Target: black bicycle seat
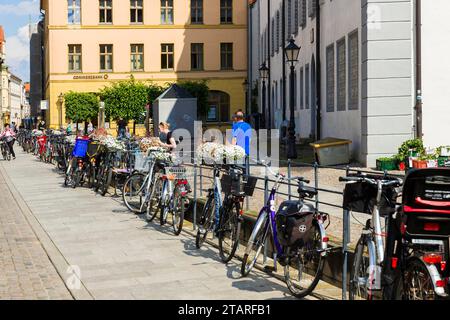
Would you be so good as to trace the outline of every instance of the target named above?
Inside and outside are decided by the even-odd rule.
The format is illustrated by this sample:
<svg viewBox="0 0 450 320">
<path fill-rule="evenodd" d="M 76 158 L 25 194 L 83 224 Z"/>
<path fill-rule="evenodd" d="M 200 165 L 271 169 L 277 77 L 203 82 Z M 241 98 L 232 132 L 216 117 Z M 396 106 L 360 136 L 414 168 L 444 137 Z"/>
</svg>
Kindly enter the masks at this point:
<svg viewBox="0 0 450 320">
<path fill-rule="evenodd" d="M 311 198 L 317 195 L 318 193 L 318 192 L 315 188 L 306 186 L 302 186 L 298 188 L 298 193 L 302 196 L 309 198 Z"/>
</svg>

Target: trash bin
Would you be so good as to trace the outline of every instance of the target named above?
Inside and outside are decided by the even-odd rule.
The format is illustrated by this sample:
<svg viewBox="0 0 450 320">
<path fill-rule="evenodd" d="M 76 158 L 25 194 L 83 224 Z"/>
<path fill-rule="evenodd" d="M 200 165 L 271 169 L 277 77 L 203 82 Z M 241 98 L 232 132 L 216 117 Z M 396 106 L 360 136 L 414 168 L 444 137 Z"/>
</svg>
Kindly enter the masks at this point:
<svg viewBox="0 0 450 320">
<path fill-rule="evenodd" d="M 314 152 L 317 160 L 320 165 L 327 166 L 339 165 L 346 164 L 350 164 L 350 145 L 353 141 L 343 139 L 333 138 L 326 138 L 319 141 L 309 144 L 314 148 Z"/>
</svg>

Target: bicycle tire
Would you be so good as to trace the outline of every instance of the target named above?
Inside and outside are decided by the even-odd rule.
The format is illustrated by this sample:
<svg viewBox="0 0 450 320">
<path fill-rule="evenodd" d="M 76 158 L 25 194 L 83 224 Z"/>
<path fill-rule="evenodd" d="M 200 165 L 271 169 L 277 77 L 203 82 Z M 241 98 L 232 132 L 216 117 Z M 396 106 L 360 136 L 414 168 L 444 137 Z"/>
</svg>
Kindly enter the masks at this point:
<svg viewBox="0 0 450 320">
<path fill-rule="evenodd" d="M 147 222 L 152 222 L 156 217 L 158 213 L 159 209 L 161 193 L 162 185 L 162 180 L 157 177 L 158 178 L 155 178 L 151 186 L 150 191 L 151 189 L 150 199 L 149 199 L 145 216 Z"/>
<path fill-rule="evenodd" d="M 268 216 L 266 212 L 260 216 L 256 222 L 255 226 L 250 237 L 248 241 L 246 250 L 243 259 L 241 267 L 241 274 L 244 278 L 250 273 L 256 263 L 259 256 L 266 240 L 268 232 Z M 251 252 L 249 251 L 253 249 L 253 244 L 256 244 L 254 252 L 255 252 L 254 256 L 250 256 Z"/>
<path fill-rule="evenodd" d="M 289 291 L 297 298 L 304 298 L 312 293 L 321 279 L 325 262 L 325 257 L 321 255 L 322 243 L 322 235 L 317 221 L 313 221 L 314 232 L 313 237 L 313 243 L 308 243 L 297 251 L 297 253 L 294 257 L 294 264 L 298 269 L 293 268 L 292 259 L 289 258 L 289 263 L 286 264 L 284 268 L 285 280 Z M 300 284 L 293 283 L 290 270 L 298 271 L 297 272 L 302 279 L 298 279 L 300 283 L 305 277 L 312 280 L 308 285 L 304 286 Z M 307 274 L 303 269 L 312 271 L 312 275 Z M 301 258 L 298 252 L 307 252 Z M 319 259 L 311 263 L 312 259 Z M 287 255 L 289 256 L 290 252 L 288 248 Z M 305 265 L 305 261 L 310 262 Z M 311 259 L 311 253 L 314 255 Z M 298 270 L 302 268 L 301 272 Z"/>
<path fill-rule="evenodd" d="M 401 281 L 401 285 L 397 288 L 396 295 L 397 300 L 417 300 L 421 301 L 430 300 L 435 300 L 439 299 L 438 295 L 436 294 L 434 289 L 433 280 L 428 270 L 423 262 L 417 258 L 408 258 L 403 278 L 403 281 Z"/>
<path fill-rule="evenodd" d="M 365 258 L 364 253 L 369 251 L 368 247 L 367 240 L 366 236 L 362 236 L 359 240 L 356 247 L 354 258 L 354 262 L 350 273 L 349 288 L 349 300 L 356 300 L 360 299 L 365 300 L 372 300 L 372 296 L 368 294 L 368 290 L 367 286 L 368 280 L 368 276 L 367 272 L 369 265 L 368 260 Z M 365 287 L 362 282 L 364 278 L 366 278 Z"/>
<path fill-rule="evenodd" d="M 101 187 L 100 192 L 101 195 L 104 196 L 105 196 L 108 191 L 112 181 L 113 169 L 111 168 L 109 168 L 104 178 L 104 182 Z"/>
<path fill-rule="evenodd" d="M 183 226 L 184 221 L 185 209 L 186 198 L 180 194 L 180 192 L 176 190 L 175 192 L 174 205 L 173 211 L 172 214 L 172 224 L 175 236 L 179 236 L 181 234 Z"/>
<path fill-rule="evenodd" d="M 223 206 L 221 209 L 218 237 L 219 243 L 219 254 L 221 259 L 223 263 L 227 263 L 231 261 L 236 251 L 239 244 L 239 239 L 241 226 L 240 211 L 238 203 L 233 203 L 229 210 L 225 210 Z M 224 247 L 227 237 L 227 233 L 229 229 L 230 235 L 229 239 L 231 240 L 230 248 L 227 253 L 227 248 Z"/>
<path fill-rule="evenodd" d="M 136 213 L 141 213 L 142 203 L 142 188 L 144 188 L 143 184 L 145 180 L 145 175 L 141 173 L 133 173 L 126 181 L 122 189 L 122 198 L 125 205 L 131 212 Z M 134 203 L 139 199 L 139 204 L 137 205 Z"/>
<path fill-rule="evenodd" d="M 214 222 L 214 218 L 213 216 L 215 204 L 214 206 L 214 198 L 212 197 L 208 197 L 208 199 L 202 211 L 201 220 L 201 226 L 204 231 L 202 235 L 202 233 L 201 227 L 197 230 L 196 239 L 196 245 L 197 249 L 200 249 L 206 239 L 211 227 Z"/>
</svg>

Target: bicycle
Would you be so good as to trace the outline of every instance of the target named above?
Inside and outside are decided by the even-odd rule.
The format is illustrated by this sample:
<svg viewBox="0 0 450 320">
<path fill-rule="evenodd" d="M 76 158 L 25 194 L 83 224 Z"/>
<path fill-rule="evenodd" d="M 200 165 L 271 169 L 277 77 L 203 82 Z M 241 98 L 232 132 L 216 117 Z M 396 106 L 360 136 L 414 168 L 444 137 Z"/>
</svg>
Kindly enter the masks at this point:
<svg viewBox="0 0 450 320">
<path fill-rule="evenodd" d="M 199 222 L 199 227 L 196 236 L 196 246 L 199 250 L 206 239 L 208 234 L 213 232 L 217 225 L 219 214 L 219 208 L 222 207 L 222 202 L 221 193 L 222 193 L 220 177 L 220 166 L 215 165 L 213 169 L 213 187 L 207 190 L 208 194 L 206 198 L 206 202 L 203 208 L 201 216 Z"/>
<path fill-rule="evenodd" d="M 6 161 L 10 161 L 12 157 L 10 150 L 5 138 L 4 138 L 0 140 L 0 145 L 3 158 Z"/>
<path fill-rule="evenodd" d="M 371 176 L 359 173 L 339 178 L 339 181 L 346 182 L 346 189 L 344 193 L 344 208 L 350 210 L 371 214 L 372 218 L 367 220 L 361 236 L 357 243 L 354 261 L 350 275 L 349 296 L 350 300 L 362 299 L 367 300 L 373 300 L 375 295 L 382 291 L 382 281 L 383 269 L 386 263 L 385 256 L 385 252 L 384 239 L 389 232 L 383 232 L 381 223 L 382 215 L 386 217 L 386 226 L 389 226 L 389 219 L 395 213 L 396 197 L 394 190 L 402 185 L 402 180 L 397 178 L 385 176 Z"/>
<path fill-rule="evenodd" d="M 273 270 L 277 271 L 277 262 L 284 267 L 284 276 L 288 288 L 295 297 L 302 298 L 310 294 L 315 288 L 320 280 L 327 255 L 329 251 L 324 222 L 329 219 L 327 214 L 318 212 L 312 205 L 305 203 L 305 199 L 312 198 L 317 195 L 317 189 L 305 186 L 309 181 L 301 177 L 286 178 L 284 174 L 276 173 L 264 162 L 258 162 L 258 164 L 265 166 L 271 175 L 276 177 L 275 183 L 271 190 L 267 203 L 261 210 L 247 245 L 241 267 L 241 273 L 244 277 L 248 275 L 256 264 L 261 253 L 266 246 L 268 238 L 271 239 L 274 265 Z M 282 203 L 278 212 L 275 211 L 276 195 L 281 184 L 292 181 L 298 181 L 299 201 L 287 201 Z M 294 220 L 290 221 L 291 216 Z"/>
</svg>

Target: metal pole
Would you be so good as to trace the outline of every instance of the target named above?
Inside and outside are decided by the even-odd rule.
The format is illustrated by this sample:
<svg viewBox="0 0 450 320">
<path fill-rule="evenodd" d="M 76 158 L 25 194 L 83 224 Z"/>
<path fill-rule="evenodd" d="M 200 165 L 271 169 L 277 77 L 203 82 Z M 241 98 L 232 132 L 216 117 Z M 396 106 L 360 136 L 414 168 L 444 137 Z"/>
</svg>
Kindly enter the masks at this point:
<svg viewBox="0 0 450 320">
<path fill-rule="evenodd" d="M 319 183 L 318 178 L 319 180 L 318 168 L 318 164 L 316 161 L 314 164 L 314 171 L 315 181 L 315 185 L 316 191 L 319 187 Z M 315 200 L 316 210 L 319 210 L 319 193 L 316 194 Z"/>
<path fill-rule="evenodd" d="M 249 158 L 247 155 L 246 160 L 246 170 L 247 180 L 250 175 L 250 167 Z M 249 209 L 249 197 L 247 197 L 245 198 L 246 202 L 246 211 L 250 210 Z"/>
<path fill-rule="evenodd" d="M 343 259 L 342 282 L 342 300 L 347 300 L 347 281 L 348 261 L 348 245 L 350 241 L 350 227 L 349 210 L 344 209 L 343 214 Z"/>
<path fill-rule="evenodd" d="M 295 103 L 294 95 L 295 87 L 295 67 L 292 63 L 291 67 L 290 82 L 290 120 L 289 129 L 288 148 L 288 152 L 287 156 L 291 159 L 297 159 L 298 155 L 297 154 L 296 146 L 295 127 L 294 107 Z"/>
<path fill-rule="evenodd" d="M 268 202 L 268 172 L 267 167 L 265 167 L 265 171 L 264 184 L 264 203 L 267 204 Z"/>
<path fill-rule="evenodd" d="M 266 106 L 266 84 L 264 79 L 262 82 L 262 114 L 264 114 L 264 127 L 267 129 L 270 125 L 268 124 L 269 118 L 267 115 Z"/>
<path fill-rule="evenodd" d="M 203 180 L 202 167 L 201 165 L 199 166 L 200 170 L 200 197 L 204 196 L 203 195 Z"/>
<path fill-rule="evenodd" d="M 193 230 L 195 231 L 197 228 L 197 188 L 197 166 L 198 165 L 194 164 L 194 197 L 193 201 L 194 205 L 193 212 Z"/>
<path fill-rule="evenodd" d="M 288 180 L 289 178 L 288 188 L 289 200 L 293 199 L 292 198 L 291 193 L 291 180 L 290 182 L 291 176 L 291 161 L 292 160 L 288 159 Z"/>
</svg>

